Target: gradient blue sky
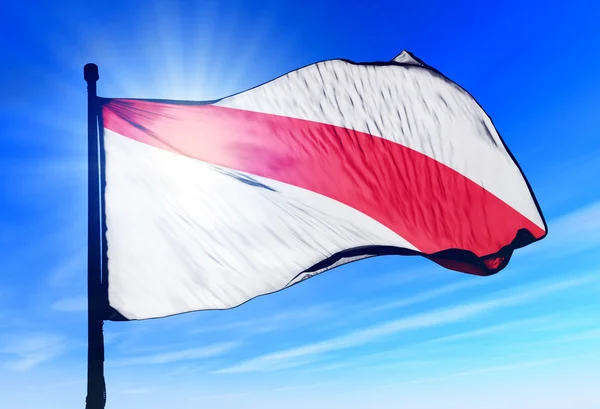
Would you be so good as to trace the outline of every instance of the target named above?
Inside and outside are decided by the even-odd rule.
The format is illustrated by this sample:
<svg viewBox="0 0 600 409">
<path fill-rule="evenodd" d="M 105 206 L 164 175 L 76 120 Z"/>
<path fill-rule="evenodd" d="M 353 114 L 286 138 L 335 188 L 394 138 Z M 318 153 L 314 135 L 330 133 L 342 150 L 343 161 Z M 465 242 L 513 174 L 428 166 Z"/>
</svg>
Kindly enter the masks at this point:
<svg viewBox="0 0 600 409">
<path fill-rule="evenodd" d="M 549 237 L 515 254 L 507 269 L 494 277 L 482 278 L 452 272 L 419 258 L 383 257 L 343 266 L 278 294 L 262 297 L 232 311 L 191 313 L 165 319 L 105 324 L 108 408 L 379 408 L 462 408 L 597 409 L 600 405 L 600 196 L 600 9 L 595 1 L 503 1 L 492 7 L 477 1 L 338 1 L 64 1 L 57 2 L 16 1 L 3 4 L 0 14 L 0 286 L 0 406 L 8 408 L 83 408 L 85 396 L 86 340 L 86 90 L 81 71 L 87 61 L 100 66 L 100 96 L 204 100 L 238 92 L 315 61 L 340 57 L 360 61 L 389 60 L 405 48 L 469 90 L 488 112 L 529 178 L 549 224 Z"/>
</svg>

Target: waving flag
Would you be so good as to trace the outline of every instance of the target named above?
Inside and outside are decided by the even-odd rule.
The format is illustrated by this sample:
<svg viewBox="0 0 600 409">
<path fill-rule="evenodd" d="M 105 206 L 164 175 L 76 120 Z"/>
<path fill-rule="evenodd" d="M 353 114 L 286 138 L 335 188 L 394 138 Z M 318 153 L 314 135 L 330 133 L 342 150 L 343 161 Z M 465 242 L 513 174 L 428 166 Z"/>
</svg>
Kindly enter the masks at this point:
<svg viewBox="0 0 600 409">
<path fill-rule="evenodd" d="M 254 297 L 283 289 L 313 275 L 354 260 L 384 254 L 420 254 L 447 268 L 477 275 L 491 275 L 505 267 L 513 251 L 546 236 L 546 224 L 527 181 L 493 125 L 491 120 L 468 92 L 405 51 L 389 63 L 360 64 L 344 60 L 331 60 L 310 65 L 240 94 L 210 102 L 184 102 L 125 99 L 100 99 L 105 157 L 105 202 L 109 305 L 125 319 L 145 319 L 196 310 L 232 308 Z"/>
</svg>

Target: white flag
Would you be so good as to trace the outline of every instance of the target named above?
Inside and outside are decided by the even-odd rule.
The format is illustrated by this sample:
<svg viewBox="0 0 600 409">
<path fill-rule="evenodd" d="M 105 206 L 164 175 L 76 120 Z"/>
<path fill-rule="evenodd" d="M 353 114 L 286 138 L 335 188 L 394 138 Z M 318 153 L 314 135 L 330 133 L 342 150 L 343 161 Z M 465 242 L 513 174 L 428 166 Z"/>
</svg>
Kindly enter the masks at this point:
<svg viewBox="0 0 600 409">
<path fill-rule="evenodd" d="M 504 269 L 514 249 L 543 238 L 548 228 L 526 180 L 486 113 L 466 91 L 405 51 L 390 63 L 359 64 L 343 60 L 329 60 L 304 67 L 245 92 L 210 103 L 119 99 L 103 99 L 101 111 L 104 133 L 106 188 L 105 192 L 109 305 L 127 319 L 147 319 L 197 310 L 231 308 L 263 294 L 277 291 L 342 263 L 382 254 L 420 254 L 450 269 L 485 276 Z"/>
</svg>

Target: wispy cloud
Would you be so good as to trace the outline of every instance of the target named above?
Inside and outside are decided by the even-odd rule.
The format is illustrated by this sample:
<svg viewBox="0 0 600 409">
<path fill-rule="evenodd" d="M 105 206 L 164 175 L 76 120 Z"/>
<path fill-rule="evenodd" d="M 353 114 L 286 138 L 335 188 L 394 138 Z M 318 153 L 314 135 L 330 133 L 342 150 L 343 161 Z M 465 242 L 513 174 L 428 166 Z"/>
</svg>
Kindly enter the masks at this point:
<svg viewBox="0 0 600 409">
<path fill-rule="evenodd" d="M 229 393 L 209 395 L 194 397 L 189 400 L 193 402 L 208 400 L 221 400 L 235 398 L 239 398 L 239 397 L 251 395 L 251 393 L 249 392 L 237 392 L 233 393 Z"/>
<path fill-rule="evenodd" d="M 232 342 L 221 343 L 198 348 L 193 348 L 150 355 L 140 356 L 120 359 L 116 359 L 107 365 L 118 367 L 122 366 L 141 365 L 163 364 L 177 362 L 194 360 L 220 356 L 238 347 L 240 343 Z"/>
<path fill-rule="evenodd" d="M 80 385 L 85 384 L 87 383 L 87 379 L 72 379 L 70 380 L 64 380 L 45 384 L 45 387 L 53 389 L 56 388 L 61 388 L 70 387 L 74 385 Z"/>
<path fill-rule="evenodd" d="M 146 394 L 151 392 L 151 390 L 149 389 L 143 388 L 139 388 L 137 389 L 126 389 L 119 391 L 122 394 Z"/>
<path fill-rule="evenodd" d="M 239 334 L 239 331 L 243 331 L 247 334 L 261 334 L 276 331 L 282 328 L 295 327 L 306 325 L 331 317 L 334 313 L 333 303 L 324 303 L 322 304 L 309 306 L 305 308 L 288 311 L 262 317 L 214 325 L 205 325 L 193 330 L 193 333 L 234 331 Z"/>
<path fill-rule="evenodd" d="M 78 296 L 74 297 L 62 299 L 54 303 L 51 308 L 57 311 L 66 312 L 81 312 L 87 310 L 87 298 L 84 296 Z"/>
<path fill-rule="evenodd" d="M 473 370 L 461 371 L 439 376 L 423 378 L 399 383 L 384 385 L 384 387 L 396 387 L 406 385 L 434 382 L 456 378 L 487 373 L 506 371 L 511 371 L 522 370 L 528 368 L 536 367 L 566 360 L 566 358 L 551 358 L 547 359 L 525 362 L 521 362 L 513 364 L 498 365 L 474 369 Z"/>
<path fill-rule="evenodd" d="M 286 392 L 294 390 L 316 389 L 334 385 L 337 383 L 331 382 L 321 382 L 323 383 L 309 384 L 304 384 L 289 386 L 278 388 L 272 389 L 273 392 Z"/>
<path fill-rule="evenodd" d="M 415 368 L 430 367 L 434 366 L 439 365 L 440 361 L 438 360 L 424 360 L 416 361 L 400 361 L 387 363 L 383 364 L 369 365 L 364 366 L 360 369 L 367 369 L 371 371 L 378 371 L 394 369 L 401 368 Z"/>
<path fill-rule="evenodd" d="M 368 311 L 371 312 L 383 311 L 405 307 L 427 301 L 466 289 L 490 283 L 488 281 L 479 279 L 479 277 L 471 277 L 474 279 L 450 284 L 419 293 L 409 297 L 400 300 L 382 304 L 374 307 Z"/>
<path fill-rule="evenodd" d="M 537 324 L 550 322 L 554 316 L 546 316 L 544 317 L 540 317 L 527 319 L 517 320 L 489 326 L 446 336 L 441 337 L 426 341 L 420 344 L 442 343 L 460 341 L 476 337 L 489 335 L 516 329 L 519 328 L 537 328 Z"/>
<path fill-rule="evenodd" d="M 318 372 L 336 370 L 352 367 L 360 367 L 364 369 L 374 370 L 389 369 L 401 367 L 417 367 L 434 365 L 439 364 L 439 360 L 404 360 L 404 358 L 422 354 L 421 348 L 428 345 L 440 343 L 450 344 L 472 338 L 511 331 L 521 328 L 527 328 L 534 331 L 542 323 L 550 322 L 556 317 L 552 315 L 506 322 L 440 337 L 405 345 L 398 349 L 386 350 L 370 354 L 363 355 L 356 359 L 346 360 L 334 363 L 306 369 L 307 372 Z M 377 362 L 384 362 L 383 364 L 375 363 Z"/>
<path fill-rule="evenodd" d="M 389 273 L 375 276 L 369 276 L 356 282 L 361 290 L 379 289 L 400 286 L 417 281 L 421 282 L 425 281 L 436 280 L 442 278 L 444 272 L 440 273 L 440 269 L 435 267 L 427 266 L 425 267 L 399 269 Z"/>
<path fill-rule="evenodd" d="M 226 374 L 278 370 L 285 362 L 290 361 L 298 363 L 299 358 L 308 361 L 310 357 L 333 351 L 355 347 L 379 340 L 383 337 L 389 336 L 409 331 L 445 325 L 467 320 L 498 309 L 522 304 L 553 293 L 570 288 L 584 285 L 600 280 L 600 274 L 595 274 L 558 282 L 549 282 L 537 283 L 528 287 L 512 289 L 490 300 L 476 302 L 469 304 L 453 306 L 415 315 L 366 328 L 341 336 L 308 345 L 259 356 L 229 367 L 218 370 L 215 372 Z"/>
<path fill-rule="evenodd" d="M 110 344 L 114 342 L 125 335 L 121 332 L 117 332 L 108 330 L 104 330 L 104 344 Z"/>
<path fill-rule="evenodd" d="M 522 334 L 526 331 L 532 333 L 556 328 L 546 325 L 558 320 L 565 319 L 565 316 L 554 314 L 530 318 L 520 319 L 483 327 L 401 346 L 397 349 L 387 350 L 361 356 L 357 358 L 334 363 L 307 368 L 303 371 L 310 373 L 328 371 L 335 371 L 345 368 L 354 368 L 359 367 L 363 370 L 375 371 L 408 367 L 440 366 L 440 358 L 445 362 L 464 363 L 466 358 L 461 356 L 456 359 L 448 359 L 443 356 L 454 356 L 452 349 L 439 347 L 435 349 L 437 353 L 444 352 L 441 356 L 433 360 L 424 359 L 413 360 L 413 356 L 423 356 L 427 349 L 422 349 L 432 344 L 442 343 L 450 346 L 455 343 L 459 343 L 469 339 L 504 333 Z M 525 349 L 524 356 L 531 355 L 531 351 L 543 345 L 600 338 L 600 331 L 593 329 L 549 339 L 545 337 L 543 341 L 536 341 L 525 344 L 520 341 L 518 349 Z M 515 350 L 513 345 L 510 349 Z M 405 360 L 408 356 L 409 360 Z"/>
<path fill-rule="evenodd" d="M 48 334 L 28 334 L 14 337 L 10 337 L 0 351 L 0 355 L 8 355 L 3 360 L 8 369 L 21 372 L 29 370 L 44 362 L 52 359 L 58 356 L 64 352 L 66 348 L 66 344 L 63 336 Z"/>
<path fill-rule="evenodd" d="M 532 347 L 539 346 L 550 345 L 554 344 L 571 343 L 581 341 L 600 339 L 600 329 L 594 328 L 566 334 L 549 339 L 545 339 L 542 341 L 531 343 Z"/>
<path fill-rule="evenodd" d="M 83 247 L 81 251 L 70 257 L 66 257 L 63 262 L 54 268 L 49 277 L 49 284 L 52 286 L 64 286 L 72 282 L 72 279 L 78 276 L 85 277 L 87 253 Z"/>
<path fill-rule="evenodd" d="M 572 255 L 600 247 L 600 200 L 589 205 L 566 214 L 549 222 L 549 236 L 539 242 L 519 250 L 517 253 L 519 257 L 530 254 L 543 252 L 545 256 L 554 258 Z"/>
<path fill-rule="evenodd" d="M 563 330 L 575 328 L 595 327 L 594 328 L 600 327 L 600 309 L 586 309 L 590 316 L 582 316 L 574 312 L 570 312 L 568 318 L 564 316 L 562 317 L 559 316 L 547 323 L 547 325 L 541 325 L 530 329 L 533 331 L 542 331 L 546 332 L 551 331 Z"/>
</svg>

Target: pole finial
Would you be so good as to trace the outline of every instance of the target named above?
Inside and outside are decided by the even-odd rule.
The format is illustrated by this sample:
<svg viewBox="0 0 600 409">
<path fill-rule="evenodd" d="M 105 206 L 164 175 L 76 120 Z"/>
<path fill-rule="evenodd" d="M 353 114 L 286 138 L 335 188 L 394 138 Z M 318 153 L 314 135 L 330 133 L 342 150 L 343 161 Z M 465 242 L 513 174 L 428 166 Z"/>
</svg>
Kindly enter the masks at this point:
<svg viewBox="0 0 600 409">
<path fill-rule="evenodd" d="M 97 65 L 92 63 L 89 63 L 84 66 L 84 78 L 86 82 L 95 82 L 99 80 L 98 66 Z"/>
</svg>

